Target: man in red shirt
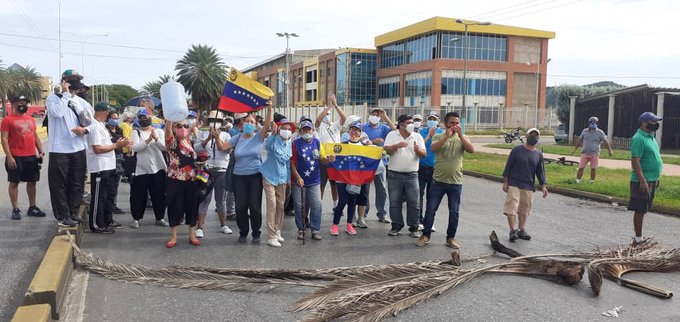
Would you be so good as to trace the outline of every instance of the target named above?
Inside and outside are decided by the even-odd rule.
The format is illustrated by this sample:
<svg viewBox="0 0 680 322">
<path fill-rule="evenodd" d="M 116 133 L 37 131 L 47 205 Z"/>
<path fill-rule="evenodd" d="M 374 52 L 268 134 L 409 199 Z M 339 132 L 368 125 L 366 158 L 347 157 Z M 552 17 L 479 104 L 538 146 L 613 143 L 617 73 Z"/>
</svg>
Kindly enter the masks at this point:
<svg viewBox="0 0 680 322">
<path fill-rule="evenodd" d="M 21 212 L 18 206 L 18 186 L 20 182 L 27 182 L 27 191 L 30 206 L 27 213 L 29 216 L 44 217 L 45 213 L 36 206 L 36 183 L 40 177 L 40 164 L 44 155 L 40 139 L 37 134 L 35 120 L 30 116 L 24 115 L 28 108 L 29 100 L 23 96 L 16 96 L 11 99 L 13 114 L 5 117 L 0 125 L 2 147 L 6 154 L 5 167 L 8 173 L 9 186 L 8 190 L 12 207 L 11 218 L 15 220 L 21 219 Z M 38 153 L 36 156 L 36 148 Z"/>
</svg>

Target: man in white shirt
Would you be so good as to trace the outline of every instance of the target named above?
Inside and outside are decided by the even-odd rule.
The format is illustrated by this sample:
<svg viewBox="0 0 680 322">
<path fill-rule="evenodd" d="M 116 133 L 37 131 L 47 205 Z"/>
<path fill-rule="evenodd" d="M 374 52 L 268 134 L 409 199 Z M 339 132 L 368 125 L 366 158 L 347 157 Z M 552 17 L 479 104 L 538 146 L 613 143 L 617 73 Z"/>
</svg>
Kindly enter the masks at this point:
<svg viewBox="0 0 680 322">
<path fill-rule="evenodd" d="M 222 111 L 214 110 L 208 114 L 208 119 L 207 128 L 202 128 L 198 133 L 196 142 L 193 147 L 197 153 L 206 152 L 207 156 L 206 164 L 208 168 L 210 177 L 214 183 L 213 187 L 199 206 L 197 227 L 195 234 L 197 238 L 203 238 L 205 219 L 214 191 L 216 207 L 220 224 L 220 232 L 231 235 L 232 231 L 226 224 L 227 206 L 225 183 L 225 177 L 230 158 L 230 153 L 224 150 L 224 144 L 231 139 L 231 135 L 227 132 L 222 130 L 224 115 Z"/>
<path fill-rule="evenodd" d="M 87 137 L 88 148 L 87 153 L 87 167 L 90 174 L 91 196 L 91 200 L 89 210 L 89 218 L 90 230 L 94 233 L 112 234 L 115 228 L 123 227 L 113 220 L 112 212 L 113 210 L 113 196 L 111 192 L 115 183 L 115 177 L 116 159 L 114 150 L 129 146 L 130 142 L 129 139 L 122 138 L 112 144 L 111 136 L 105 125 L 110 108 L 108 104 L 104 102 L 100 102 L 95 105 L 95 113 L 92 130 Z"/>
<path fill-rule="evenodd" d="M 402 211 L 402 204 L 405 198 L 407 205 L 407 222 L 411 237 L 419 238 L 421 234 L 418 230 L 420 209 L 418 171 L 419 167 L 419 159 L 427 155 L 424 141 L 421 135 L 414 130 L 413 118 L 408 115 L 402 115 L 398 117 L 397 129 L 389 133 L 386 138 L 384 148 L 390 156 L 387 176 L 390 206 L 390 215 L 392 222 L 392 228 L 388 235 L 396 237 L 404 226 Z"/>
<path fill-rule="evenodd" d="M 62 75 L 61 94 L 50 94 L 46 101 L 48 124 L 48 141 L 49 155 L 48 182 L 53 213 L 60 226 L 72 227 L 83 221 L 76 214 L 82 202 L 86 170 L 86 152 L 87 145 L 85 136 L 92 130 L 92 108 L 82 97 L 86 96 L 89 87 L 81 83 L 82 77 L 72 70 L 67 70 Z"/>
<path fill-rule="evenodd" d="M 331 93 L 328 98 L 328 104 L 321 113 L 317 116 L 315 123 L 316 131 L 318 134 L 318 138 L 321 144 L 328 143 L 341 143 L 341 130 L 346 121 L 346 116 L 343 109 L 337 105 L 337 103 L 335 95 Z M 327 174 L 327 165 L 320 164 L 320 169 L 321 181 L 320 185 L 321 193 L 322 200 L 326 184 L 329 180 Z M 330 181 L 333 204 L 335 205 L 338 200 L 338 194 L 335 181 Z M 331 109 L 335 109 L 339 117 L 339 119 L 333 122 L 332 119 Z"/>
</svg>

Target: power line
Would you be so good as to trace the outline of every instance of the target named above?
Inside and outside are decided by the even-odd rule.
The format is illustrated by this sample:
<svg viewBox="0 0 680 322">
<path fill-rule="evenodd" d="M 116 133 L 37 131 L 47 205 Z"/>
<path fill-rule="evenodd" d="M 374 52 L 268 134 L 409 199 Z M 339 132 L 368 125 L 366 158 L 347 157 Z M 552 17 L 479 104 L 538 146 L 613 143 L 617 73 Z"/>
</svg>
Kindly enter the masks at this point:
<svg viewBox="0 0 680 322">
<path fill-rule="evenodd" d="M 106 55 L 94 54 L 86 54 L 83 56 L 94 57 L 110 58 L 119 59 L 124 59 L 147 60 L 158 60 L 156 61 L 164 60 L 168 60 L 176 61 L 176 58 L 159 58 L 145 57 L 123 56 Z M 0 42 L 0 46 L 12 47 L 19 48 L 29 49 L 39 51 L 51 52 L 58 53 L 58 50 L 43 48 L 39 48 L 27 46 L 10 44 Z M 62 52 L 65 54 L 75 55 L 79 56 L 83 55 L 81 53 L 71 52 Z"/>
<path fill-rule="evenodd" d="M 501 21 L 515 18 L 532 14 L 540 12 L 557 8 L 584 1 L 585 0 L 577 0 L 573 1 L 545 8 L 543 8 L 528 12 L 516 15 L 503 18 L 503 17 L 494 20 L 498 21 Z"/>
<path fill-rule="evenodd" d="M 480 17 L 484 17 L 489 14 L 491 14 L 497 12 L 515 8 L 528 4 L 539 1 L 541 0 L 530 0 L 532 1 L 527 1 L 516 4 L 510 6 L 504 7 L 497 9 L 484 13 L 474 15 L 469 18 L 474 19 L 479 19 Z"/>
</svg>

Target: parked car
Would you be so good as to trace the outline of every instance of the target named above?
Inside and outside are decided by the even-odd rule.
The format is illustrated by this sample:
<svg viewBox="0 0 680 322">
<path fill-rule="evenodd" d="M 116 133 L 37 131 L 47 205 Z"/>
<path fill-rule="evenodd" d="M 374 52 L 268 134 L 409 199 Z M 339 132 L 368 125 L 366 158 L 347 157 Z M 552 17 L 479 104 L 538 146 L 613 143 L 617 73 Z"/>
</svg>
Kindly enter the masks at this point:
<svg viewBox="0 0 680 322">
<path fill-rule="evenodd" d="M 568 141 L 568 133 L 565 132 L 565 128 L 564 124 L 559 124 L 559 125 L 555 131 L 554 136 L 554 141 L 560 143 L 558 142 Z"/>
</svg>

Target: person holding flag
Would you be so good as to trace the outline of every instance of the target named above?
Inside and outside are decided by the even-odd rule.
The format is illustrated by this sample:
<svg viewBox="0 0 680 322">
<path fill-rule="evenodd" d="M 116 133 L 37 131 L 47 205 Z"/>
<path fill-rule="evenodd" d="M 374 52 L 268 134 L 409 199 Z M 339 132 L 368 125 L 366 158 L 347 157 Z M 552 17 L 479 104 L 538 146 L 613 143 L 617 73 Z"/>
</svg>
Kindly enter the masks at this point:
<svg viewBox="0 0 680 322">
<path fill-rule="evenodd" d="M 319 140 L 321 144 L 330 143 L 337 143 L 341 142 L 341 134 L 342 128 L 347 119 L 344 111 L 337 103 L 336 96 L 331 93 L 328 99 L 328 104 L 318 115 L 315 122 Z M 327 165 L 321 164 L 320 174 L 321 178 L 320 184 L 321 195 L 321 199 L 323 199 L 326 183 L 329 182 L 327 174 Z M 335 181 L 330 181 L 331 193 L 334 206 L 338 200 L 338 193 Z M 332 109 L 334 109 L 338 115 L 339 119 L 332 121 Z"/>
<path fill-rule="evenodd" d="M 339 224 L 342 213 L 347 205 L 347 222 L 345 230 L 349 235 L 355 235 L 356 232 L 352 224 L 357 205 L 365 206 L 367 202 L 367 190 L 374 177 L 382 156 L 382 148 L 373 146 L 372 142 L 362 135 L 361 122 L 355 121 L 349 125 L 349 140 L 340 144 L 325 144 L 336 154 L 335 159 L 329 166 L 329 179 L 336 181 L 339 194 L 338 204 L 334 209 L 333 224 L 330 229 L 331 235 L 335 236 L 339 235 Z"/>
</svg>

